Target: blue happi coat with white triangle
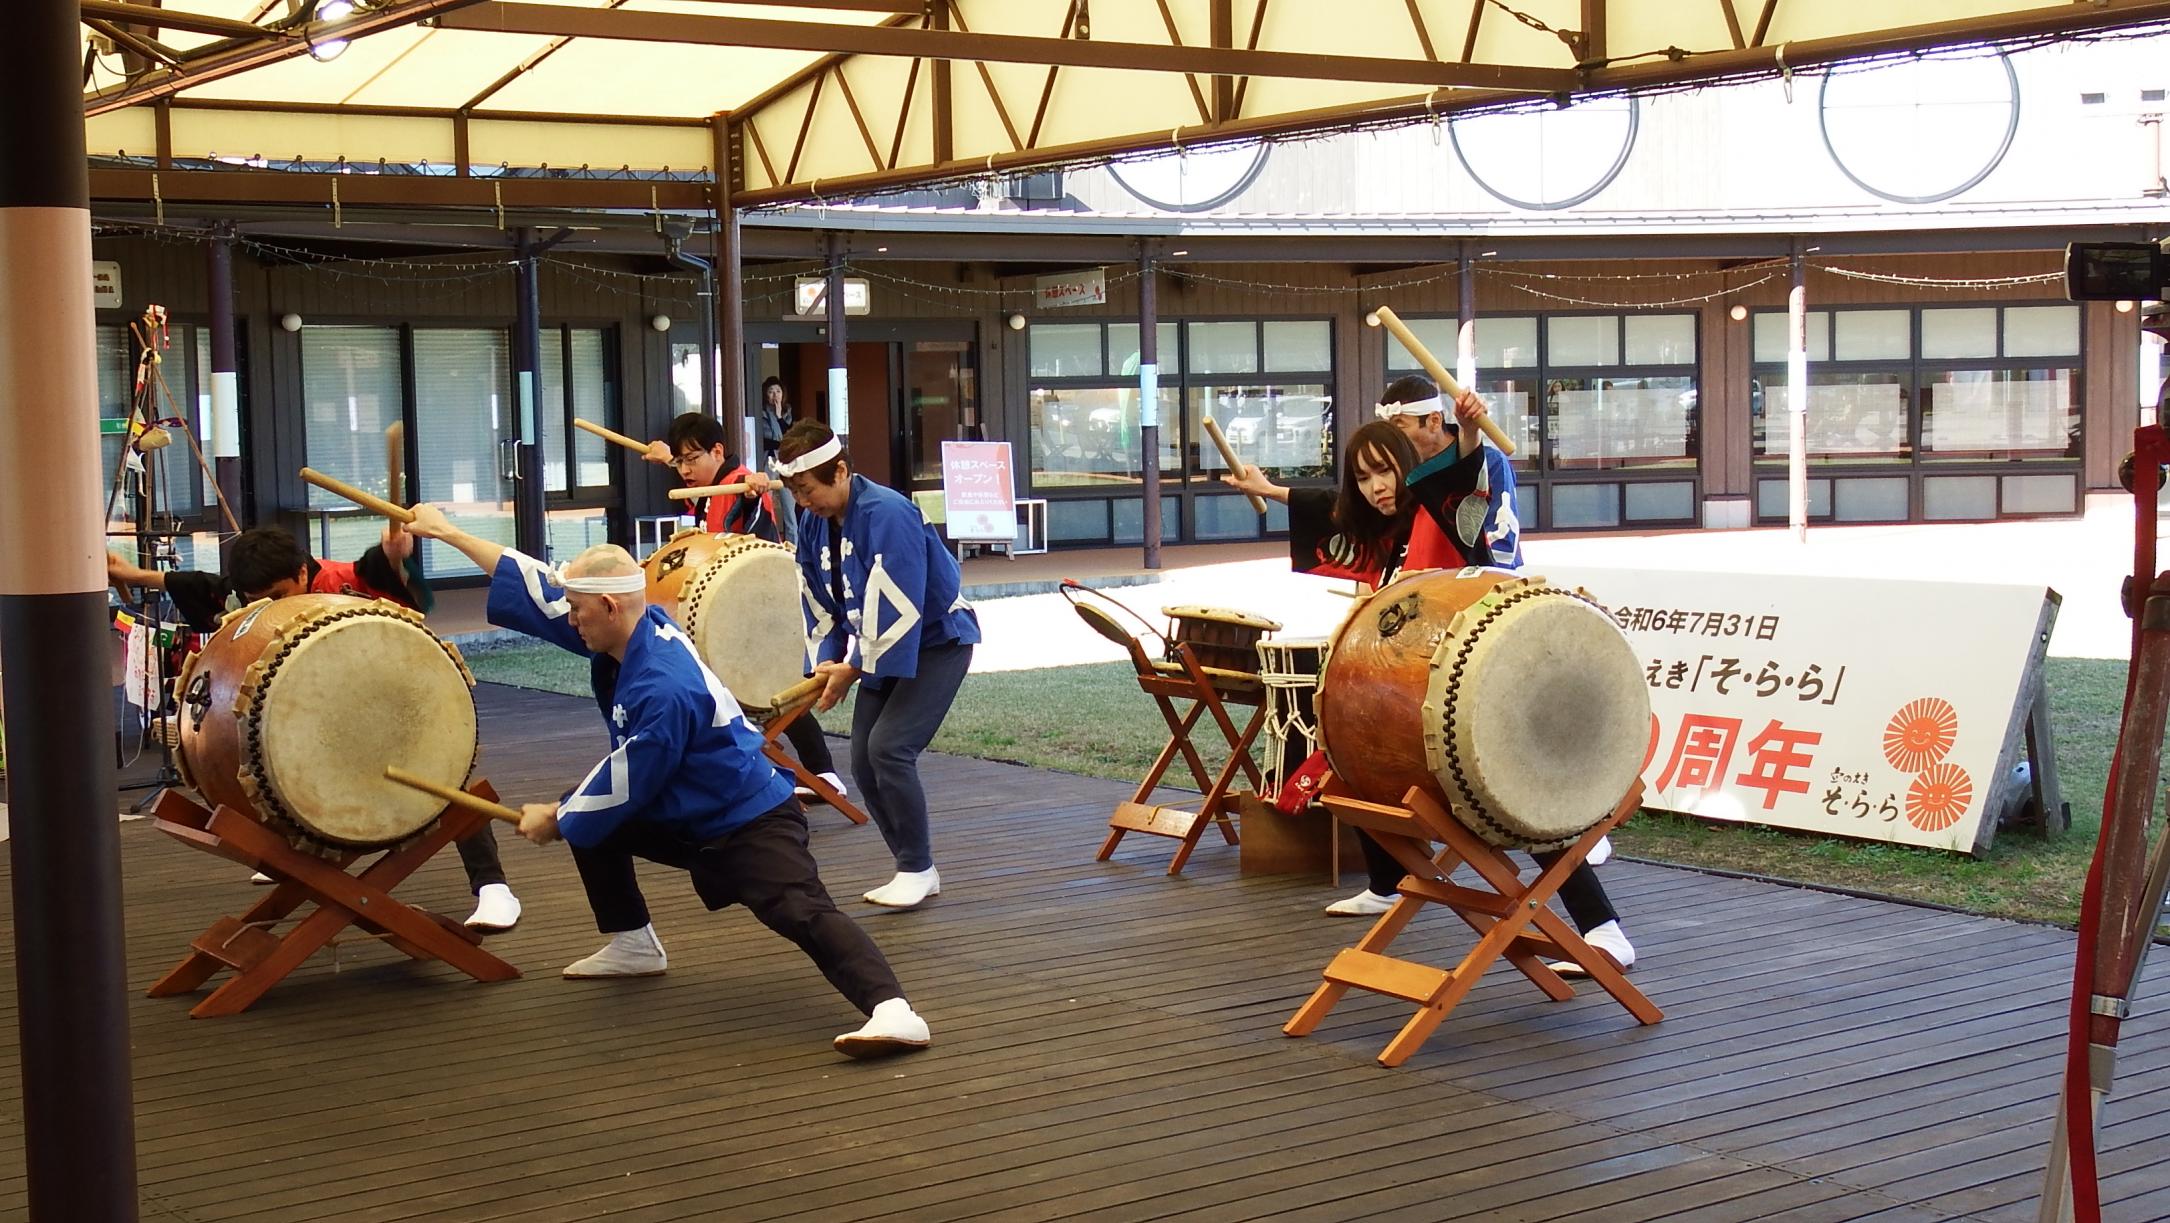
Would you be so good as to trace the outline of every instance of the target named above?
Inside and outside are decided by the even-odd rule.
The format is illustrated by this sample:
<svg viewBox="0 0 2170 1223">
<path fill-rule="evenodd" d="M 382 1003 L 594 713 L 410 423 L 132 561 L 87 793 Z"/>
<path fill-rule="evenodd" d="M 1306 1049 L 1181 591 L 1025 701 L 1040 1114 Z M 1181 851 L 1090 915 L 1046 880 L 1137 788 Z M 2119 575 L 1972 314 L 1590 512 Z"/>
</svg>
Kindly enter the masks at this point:
<svg viewBox="0 0 2170 1223">
<path fill-rule="evenodd" d="M 845 514 L 840 524 L 802 509 L 798 516 L 797 554 L 803 577 L 803 605 L 809 672 L 815 663 L 844 661 L 861 670 L 863 683 L 878 689 L 892 681 L 916 677 L 921 649 L 947 643 L 974 644 L 982 639 L 975 612 L 961 594 L 961 572 L 954 556 L 912 500 L 861 475 L 852 475 Z"/>
<path fill-rule="evenodd" d="M 613 748 L 559 804 L 558 829 L 568 844 L 585 849 L 599 845 L 627 821 L 642 821 L 695 844 L 706 844 L 732 832 L 791 798 L 792 782 L 762 752 L 762 737 L 718 678 L 701 661 L 688 638 L 660 607 L 649 604 L 620 660 L 589 650 L 569 621 L 567 596 L 544 564 L 507 549 L 492 576 L 488 602 L 489 622 L 550 642 L 591 660 L 591 684 Z"/>
</svg>

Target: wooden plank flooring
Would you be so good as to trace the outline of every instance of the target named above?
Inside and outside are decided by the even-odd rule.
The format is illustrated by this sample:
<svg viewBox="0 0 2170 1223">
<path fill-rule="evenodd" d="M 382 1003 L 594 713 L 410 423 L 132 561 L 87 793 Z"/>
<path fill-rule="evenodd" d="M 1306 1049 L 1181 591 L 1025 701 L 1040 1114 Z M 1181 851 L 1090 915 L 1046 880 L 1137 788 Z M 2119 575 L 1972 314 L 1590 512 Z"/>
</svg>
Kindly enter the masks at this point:
<svg viewBox="0 0 2170 1223">
<path fill-rule="evenodd" d="M 1288 1040 L 1278 1028 L 1363 924 L 1323 919 L 1324 880 L 1238 878 L 1235 852 L 1210 834 L 1181 879 L 1162 876 L 1171 841 L 1132 836 L 1111 864 L 1090 861 L 1123 785 L 972 760 L 927 759 L 946 894 L 918 913 L 872 911 L 854 898 L 890 873 L 878 834 L 816 810 L 814 845 L 830 887 L 882 945 L 937 1038 L 929 1054 L 864 1065 L 837 1058 L 827 1042 L 858 1019 L 800 955 L 737 909 L 708 915 L 672 871 L 641 868 L 672 967 L 658 980 L 567 983 L 557 971 L 598 944 L 567 854 L 505 839 L 503 853 L 527 917 L 490 944 L 528 976 L 486 987 L 358 938 L 302 968 L 243 1017 L 193 1022 L 186 1002 L 139 996 L 205 925 L 255 898 L 240 872 L 130 823 L 122 826 L 140 1174 L 147 1219 L 368 1223 L 898 1219 L 1297 1220 L 2031 1220 L 2054 1089 L 2073 939 L 2058 931 L 1626 863 L 1602 871 L 1644 958 L 1633 975 L 1668 1018 L 1642 1029 L 1595 989 L 1554 1005 L 1504 967 L 1488 977 L 1413 1060 L 1389 1072 L 1371 1061 L 1408 1013 L 1394 1000 L 1352 994 L 1311 1038 Z M 2170 985 L 2157 959 L 2128 1035 L 2101 1145 L 2106 1218 L 2170 1218 L 2170 1039 L 2154 1002 Z M 485 685 L 483 771 L 512 802 L 552 797 L 601 753 L 601 729 L 587 701 Z M 24 1212 L 13 973 L 0 964 L 0 1219 Z M 445 853 L 402 888 L 404 899 L 462 917 L 468 901 L 455 855 Z M 1396 947 L 1449 964 L 1467 947 L 1466 928 L 1434 912 Z"/>
</svg>

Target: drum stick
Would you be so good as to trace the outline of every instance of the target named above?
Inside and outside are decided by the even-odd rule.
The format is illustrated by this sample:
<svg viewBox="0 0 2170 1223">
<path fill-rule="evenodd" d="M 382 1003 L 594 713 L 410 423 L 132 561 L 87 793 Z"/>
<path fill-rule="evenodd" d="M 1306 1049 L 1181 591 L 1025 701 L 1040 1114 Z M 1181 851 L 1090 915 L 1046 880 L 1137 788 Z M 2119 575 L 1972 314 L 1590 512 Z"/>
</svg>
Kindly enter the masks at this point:
<svg viewBox="0 0 2170 1223">
<path fill-rule="evenodd" d="M 745 481 L 726 484 L 684 487 L 667 490 L 667 498 L 674 500 L 687 500 L 704 498 L 712 496 L 737 496 L 750 492 L 751 485 Z"/>
<path fill-rule="evenodd" d="M 574 426 L 605 440 L 644 454 L 650 450 L 649 445 L 595 423 L 576 417 L 573 421 Z"/>
<path fill-rule="evenodd" d="M 388 490 L 389 500 L 395 504 L 403 503 L 405 499 L 404 488 L 404 422 L 394 422 L 385 429 L 387 452 Z"/>
<path fill-rule="evenodd" d="M 780 710 L 805 699 L 816 696 L 825 688 L 827 681 L 826 676 L 815 676 L 804 680 L 775 695 L 770 702 L 771 708 Z"/>
<path fill-rule="evenodd" d="M 1443 394 L 1451 399 L 1459 396 L 1463 389 L 1414 334 L 1389 307 L 1382 306 L 1375 309 L 1369 317 L 1387 328 L 1403 345 L 1441 388 Z M 1503 454 L 1510 456 L 1516 453 L 1516 447 L 1488 412 L 1478 419 L 1479 428 Z"/>
<path fill-rule="evenodd" d="M 1213 418 L 1208 415 L 1202 415 L 1201 420 L 1204 430 L 1220 452 L 1231 473 L 1240 478 L 1248 467 L 1239 458 Z M 1267 514 L 1267 506 L 1264 500 L 1256 494 L 1246 493 L 1247 498 L 1256 512 L 1262 515 Z"/>
<path fill-rule="evenodd" d="M 411 511 L 305 466 L 300 473 L 303 480 L 401 524 L 413 523 L 415 516 Z"/>
<path fill-rule="evenodd" d="M 522 818 L 520 812 L 461 790 L 441 785 L 394 767 L 387 766 L 383 774 L 390 781 L 430 794 L 448 802 L 508 823 L 518 824 Z"/>
</svg>

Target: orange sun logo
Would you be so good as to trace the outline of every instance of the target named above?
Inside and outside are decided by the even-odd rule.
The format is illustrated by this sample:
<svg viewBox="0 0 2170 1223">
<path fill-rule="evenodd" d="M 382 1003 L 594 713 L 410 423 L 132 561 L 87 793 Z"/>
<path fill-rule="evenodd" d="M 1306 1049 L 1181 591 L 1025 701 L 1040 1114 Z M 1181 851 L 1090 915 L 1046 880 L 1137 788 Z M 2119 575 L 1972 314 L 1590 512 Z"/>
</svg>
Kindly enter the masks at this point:
<svg viewBox="0 0 2170 1223">
<path fill-rule="evenodd" d="M 1908 790 L 1905 811 L 1907 820 L 1920 830 L 1932 832 L 1948 828 L 1964 815 L 1972 799 L 1972 782 L 1964 770 L 1950 764 L 1933 764 L 1917 777 Z"/>
<path fill-rule="evenodd" d="M 1924 698 L 1907 704 L 1888 722 L 1883 739 L 1884 754 L 1892 766 L 1905 772 L 1918 772 L 1941 761 L 1955 743 L 1958 720 L 1955 710 L 1949 702 L 1940 698 Z"/>
</svg>

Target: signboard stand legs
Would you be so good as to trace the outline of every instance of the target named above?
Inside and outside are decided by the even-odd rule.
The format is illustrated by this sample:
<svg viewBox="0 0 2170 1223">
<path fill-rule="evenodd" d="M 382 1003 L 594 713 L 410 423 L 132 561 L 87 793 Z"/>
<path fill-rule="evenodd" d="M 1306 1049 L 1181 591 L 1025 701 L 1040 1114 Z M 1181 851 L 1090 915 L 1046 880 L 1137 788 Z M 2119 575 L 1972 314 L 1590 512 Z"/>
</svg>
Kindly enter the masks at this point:
<svg viewBox="0 0 2170 1223">
<path fill-rule="evenodd" d="M 1986 786 L 1985 801 L 1992 801 L 2013 784 L 2013 773 L 2019 754 L 2024 751 L 2029 764 L 2031 788 L 2045 833 L 2051 830 L 2060 812 L 2061 800 L 2048 721 L 2048 696 L 2045 671 L 2048 644 L 2061 600 L 2053 593 L 2045 595 L 2001 750 Z M 1979 822 L 1972 854 L 1978 856 L 1988 851 L 2001 822 L 1998 807 L 1992 807 Z"/>
</svg>

